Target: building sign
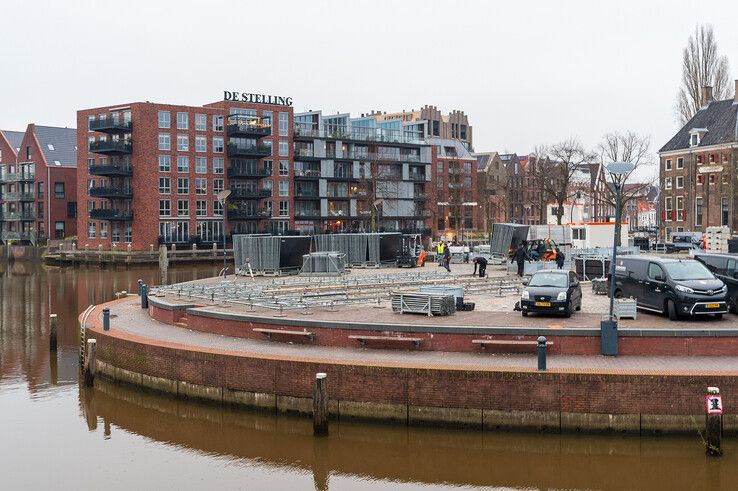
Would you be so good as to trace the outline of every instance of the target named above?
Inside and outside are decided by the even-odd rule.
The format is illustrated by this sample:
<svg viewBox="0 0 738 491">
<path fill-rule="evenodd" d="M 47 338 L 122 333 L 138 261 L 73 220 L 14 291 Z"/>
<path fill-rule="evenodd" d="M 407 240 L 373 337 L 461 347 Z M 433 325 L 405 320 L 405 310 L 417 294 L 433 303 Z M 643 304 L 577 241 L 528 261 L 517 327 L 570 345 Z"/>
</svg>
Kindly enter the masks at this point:
<svg viewBox="0 0 738 491">
<path fill-rule="evenodd" d="M 278 105 L 285 106 L 292 106 L 292 98 L 290 97 L 277 96 L 260 94 L 244 93 L 233 91 L 224 91 L 224 100 L 227 101 L 246 102 L 258 104 Z"/>
<path fill-rule="evenodd" d="M 721 397 L 720 395 L 706 395 L 706 408 L 707 414 L 722 414 L 723 412 Z"/>
<path fill-rule="evenodd" d="M 701 173 L 707 173 L 722 172 L 723 170 L 723 166 L 721 165 L 704 165 L 699 167 L 698 168 L 698 172 Z"/>
</svg>

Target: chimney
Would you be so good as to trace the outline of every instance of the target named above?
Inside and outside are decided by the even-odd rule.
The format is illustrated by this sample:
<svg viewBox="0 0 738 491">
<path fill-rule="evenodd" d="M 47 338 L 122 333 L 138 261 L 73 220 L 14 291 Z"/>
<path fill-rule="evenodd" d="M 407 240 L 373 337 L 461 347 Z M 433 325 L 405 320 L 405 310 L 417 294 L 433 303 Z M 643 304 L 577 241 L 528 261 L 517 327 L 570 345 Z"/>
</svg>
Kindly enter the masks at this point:
<svg viewBox="0 0 738 491">
<path fill-rule="evenodd" d="M 713 88 L 710 86 L 705 86 L 703 87 L 702 88 L 702 93 L 703 105 L 706 106 L 711 102 L 713 101 Z"/>
</svg>

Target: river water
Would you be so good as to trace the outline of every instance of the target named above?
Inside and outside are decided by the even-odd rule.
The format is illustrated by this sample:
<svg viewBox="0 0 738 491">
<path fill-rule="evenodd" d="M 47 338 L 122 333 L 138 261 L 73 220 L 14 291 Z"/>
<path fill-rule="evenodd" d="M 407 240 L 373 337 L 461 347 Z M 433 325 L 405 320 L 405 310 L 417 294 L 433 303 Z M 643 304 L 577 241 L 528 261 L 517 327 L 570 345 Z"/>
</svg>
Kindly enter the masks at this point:
<svg viewBox="0 0 738 491">
<path fill-rule="evenodd" d="M 308 489 L 333 490 L 507 489 L 618 490 L 645 489 L 738 489 L 738 439 L 724 440 L 725 456 L 717 460 L 705 457 L 700 436 L 648 438 L 497 433 L 360 424 L 332 423 L 329 437 L 314 439 L 310 420 L 182 401 L 98 380 L 95 389 L 87 390 L 78 383 L 78 313 L 90 304 L 111 299 L 115 291 L 133 291 L 139 277 L 152 284 L 158 276 L 156 269 L 107 270 L 46 268 L 36 263 L 0 263 L 0 489 Z M 170 283 L 217 274 L 217 266 L 170 270 Z M 59 348 L 55 357 L 48 350 L 48 314 L 59 315 Z"/>
</svg>

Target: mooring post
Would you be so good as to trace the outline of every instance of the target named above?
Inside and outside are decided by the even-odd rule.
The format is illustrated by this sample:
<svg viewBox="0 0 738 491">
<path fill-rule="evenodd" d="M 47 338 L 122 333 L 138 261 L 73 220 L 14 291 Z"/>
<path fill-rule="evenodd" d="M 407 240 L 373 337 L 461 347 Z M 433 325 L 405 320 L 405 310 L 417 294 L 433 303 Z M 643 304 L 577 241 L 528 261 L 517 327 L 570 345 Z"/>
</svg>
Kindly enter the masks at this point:
<svg viewBox="0 0 738 491">
<path fill-rule="evenodd" d="M 141 288 L 143 283 L 142 279 L 138 279 L 137 283 L 138 285 L 138 295 L 141 296 Z"/>
<path fill-rule="evenodd" d="M 313 389 L 313 420 L 314 435 L 328 435 L 328 408 L 327 381 L 327 373 L 317 373 Z"/>
<path fill-rule="evenodd" d="M 109 331 L 110 329 L 110 309 L 108 308 L 104 308 L 102 312 L 103 314 L 103 330 L 105 331 Z"/>
<path fill-rule="evenodd" d="M 50 351 L 57 351 L 57 314 L 50 314 L 49 317 L 50 332 L 49 343 Z"/>
<path fill-rule="evenodd" d="M 538 370 L 545 371 L 546 369 L 546 351 L 547 345 L 545 336 L 539 336 L 537 340 L 538 358 Z"/>
<path fill-rule="evenodd" d="M 161 245 L 159 249 L 159 259 L 160 281 L 160 285 L 166 285 L 167 283 L 168 268 L 169 262 L 167 249 L 166 245 Z M 173 253 L 175 251 L 175 247 L 173 245 L 172 249 Z"/>
<path fill-rule="evenodd" d="M 723 410 L 719 387 L 708 387 L 706 399 L 706 427 L 705 431 L 706 447 L 706 454 L 709 456 L 720 456 L 723 454 L 721 446 L 722 428 L 722 416 Z"/>
<path fill-rule="evenodd" d="M 140 287 L 142 288 L 141 297 L 141 308 L 144 309 L 148 309 L 148 284 L 144 284 Z"/>
<path fill-rule="evenodd" d="M 88 339 L 87 342 L 86 356 L 84 366 L 84 381 L 85 385 L 89 387 L 93 386 L 96 370 L 96 339 Z"/>
</svg>

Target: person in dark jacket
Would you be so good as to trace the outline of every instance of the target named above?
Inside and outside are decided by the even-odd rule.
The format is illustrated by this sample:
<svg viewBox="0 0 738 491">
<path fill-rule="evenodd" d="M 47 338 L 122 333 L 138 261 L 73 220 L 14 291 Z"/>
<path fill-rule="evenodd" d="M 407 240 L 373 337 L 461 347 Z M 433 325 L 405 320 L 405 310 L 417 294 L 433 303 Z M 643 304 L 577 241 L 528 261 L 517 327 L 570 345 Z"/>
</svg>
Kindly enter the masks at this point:
<svg viewBox="0 0 738 491">
<path fill-rule="evenodd" d="M 531 259 L 527 253 L 523 244 L 521 243 L 518 247 L 514 254 L 512 262 L 517 262 L 518 271 L 517 273 L 519 277 L 523 277 L 524 265 L 525 261 Z"/>
<path fill-rule="evenodd" d="M 477 266 L 479 266 L 479 277 L 483 279 L 486 275 L 486 269 L 488 262 L 485 258 L 480 256 L 474 259 L 474 268 L 473 277 L 477 271 Z"/>
<path fill-rule="evenodd" d="M 556 251 L 556 259 L 555 259 L 558 269 L 562 269 L 566 258 L 565 254 L 557 247 L 555 251 Z"/>
<path fill-rule="evenodd" d="M 448 245 L 445 245 L 443 253 L 443 265 L 446 270 L 450 273 L 451 272 L 450 267 L 451 254 Z"/>
</svg>

